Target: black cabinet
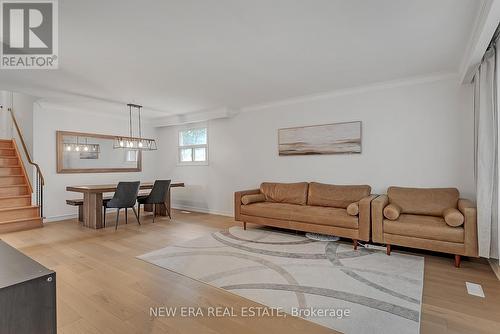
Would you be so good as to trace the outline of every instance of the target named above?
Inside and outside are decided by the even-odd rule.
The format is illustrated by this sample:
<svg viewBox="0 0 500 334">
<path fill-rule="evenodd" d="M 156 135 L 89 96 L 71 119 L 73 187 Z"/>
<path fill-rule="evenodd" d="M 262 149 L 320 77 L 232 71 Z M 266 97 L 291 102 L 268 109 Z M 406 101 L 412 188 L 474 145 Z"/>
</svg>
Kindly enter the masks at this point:
<svg viewBox="0 0 500 334">
<path fill-rule="evenodd" d="M 5 334 L 52 334 L 57 332 L 56 317 L 56 273 L 46 268 L 37 262 L 0 240 L 0 333 Z"/>
</svg>

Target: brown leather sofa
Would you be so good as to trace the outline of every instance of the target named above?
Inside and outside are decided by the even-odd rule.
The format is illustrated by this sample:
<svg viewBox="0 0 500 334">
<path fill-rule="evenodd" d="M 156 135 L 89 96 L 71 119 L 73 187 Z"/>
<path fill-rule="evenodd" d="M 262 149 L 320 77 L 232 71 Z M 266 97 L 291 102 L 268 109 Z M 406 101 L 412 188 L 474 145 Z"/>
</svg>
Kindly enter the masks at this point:
<svg viewBox="0 0 500 334">
<path fill-rule="evenodd" d="M 454 254 L 456 267 L 460 266 L 461 256 L 478 257 L 478 248 L 476 220 L 476 209 L 471 201 L 459 198 L 459 191 L 454 188 L 414 188 L 390 187 L 385 195 L 381 195 L 372 201 L 372 242 L 386 244 L 388 256 L 390 255 L 391 245 L 396 245 Z"/>
<path fill-rule="evenodd" d="M 371 195 L 371 187 L 366 185 L 355 186 L 351 185 L 330 185 L 313 182 L 311 183 L 303 182 L 301 183 L 262 183 L 259 189 L 235 192 L 235 220 L 243 222 L 243 226 L 246 230 L 246 224 L 251 223 L 303 231 L 334 235 L 352 239 L 356 250 L 358 240 L 370 241 L 370 203 L 377 195 Z"/>
</svg>

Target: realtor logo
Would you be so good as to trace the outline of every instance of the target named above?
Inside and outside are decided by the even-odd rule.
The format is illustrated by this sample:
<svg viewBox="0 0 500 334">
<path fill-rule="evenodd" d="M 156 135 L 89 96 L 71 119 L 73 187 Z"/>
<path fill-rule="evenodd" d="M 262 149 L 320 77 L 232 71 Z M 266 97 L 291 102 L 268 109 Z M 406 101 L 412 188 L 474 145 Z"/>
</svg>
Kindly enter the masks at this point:
<svg viewBox="0 0 500 334">
<path fill-rule="evenodd" d="M 5 69 L 56 69 L 58 66 L 58 41 L 57 0 L 33 0 L 29 1 L 9 0 L 0 0 L 1 35 L 2 41 L 0 68 Z"/>
</svg>

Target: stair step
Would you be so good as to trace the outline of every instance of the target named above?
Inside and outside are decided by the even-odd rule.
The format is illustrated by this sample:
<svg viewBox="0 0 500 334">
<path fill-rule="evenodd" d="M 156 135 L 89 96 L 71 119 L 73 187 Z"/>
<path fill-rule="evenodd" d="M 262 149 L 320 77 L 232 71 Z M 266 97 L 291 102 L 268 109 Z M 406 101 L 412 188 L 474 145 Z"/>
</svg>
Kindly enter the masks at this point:
<svg viewBox="0 0 500 334">
<path fill-rule="evenodd" d="M 22 172 L 21 167 L 17 167 L 13 166 L 11 167 L 4 167 L 0 166 L 0 176 L 17 175 L 22 175 Z"/>
<path fill-rule="evenodd" d="M 6 167 L 15 166 L 19 166 L 19 161 L 17 157 L 0 157 L 0 166 Z"/>
<path fill-rule="evenodd" d="M 9 208 L 16 207 L 31 206 L 31 195 L 20 195 L 18 196 L 17 196 L 0 197 L 0 208 Z"/>
<path fill-rule="evenodd" d="M 3 157 L 14 157 L 15 155 L 15 149 L 11 148 L 0 148 L 0 156 Z"/>
<path fill-rule="evenodd" d="M 40 217 L 39 210 L 39 206 L 23 206 L 25 207 L 4 208 L 0 209 L 0 224 L 5 221 L 10 221 L 15 219 L 32 218 L 36 218 Z"/>
<path fill-rule="evenodd" d="M 39 227 L 43 227 L 42 218 L 38 217 L 39 218 L 28 218 L 18 219 L 6 221 L 0 223 L 0 234 L 31 229 Z"/>
<path fill-rule="evenodd" d="M 12 175 L 8 176 L 0 176 L 0 186 L 5 185 L 10 185 L 25 184 L 25 179 L 23 175 Z"/>
<path fill-rule="evenodd" d="M 0 148 L 13 148 L 13 145 L 11 140 L 0 140 Z"/>
<path fill-rule="evenodd" d="M 0 197 L 14 196 L 21 195 L 28 195 L 29 193 L 28 186 L 25 184 L 21 184 L 17 185 L 14 185 L 0 186 Z"/>
</svg>

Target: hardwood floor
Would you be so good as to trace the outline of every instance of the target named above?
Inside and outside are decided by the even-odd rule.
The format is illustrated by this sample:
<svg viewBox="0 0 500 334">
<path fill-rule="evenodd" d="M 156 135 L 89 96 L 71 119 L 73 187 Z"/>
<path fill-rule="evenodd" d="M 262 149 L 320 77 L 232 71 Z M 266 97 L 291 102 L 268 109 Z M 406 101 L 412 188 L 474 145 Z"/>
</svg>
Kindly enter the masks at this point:
<svg viewBox="0 0 500 334">
<path fill-rule="evenodd" d="M 58 321 L 59 333 L 240 333 L 333 333 L 333 331 L 304 320 L 290 317 L 284 318 L 203 317 L 189 318 L 149 317 L 150 307 L 169 306 L 233 307 L 237 310 L 242 306 L 258 306 L 258 304 L 230 293 L 136 259 L 138 255 L 231 226 L 235 224 L 232 218 L 205 214 L 174 211 L 173 219 L 157 217 L 155 224 L 151 224 L 151 216 L 143 217 L 141 227 L 131 218 L 128 225 L 121 225 L 116 232 L 113 227 L 99 230 L 91 230 L 80 226 L 76 219 L 45 224 L 45 228 L 0 235 L 2 239 L 57 273 Z M 425 258 L 425 273 L 422 312 L 421 333 L 498 333 L 500 328 L 500 283 L 487 263 L 482 260 L 464 260 L 460 269 L 453 267 L 453 258 L 424 254 Z M 483 285 L 486 298 L 468 296 L 465 287 L 465 280 Z"/>
</svg>

